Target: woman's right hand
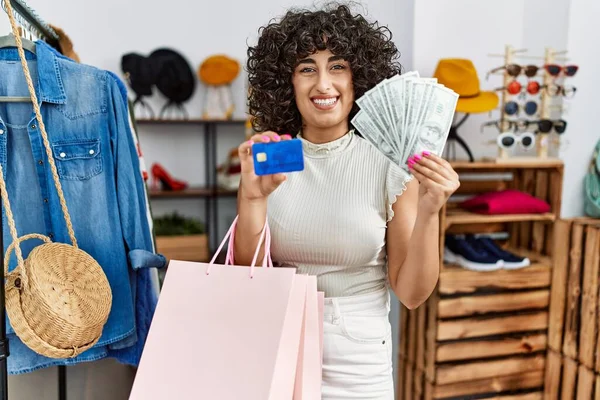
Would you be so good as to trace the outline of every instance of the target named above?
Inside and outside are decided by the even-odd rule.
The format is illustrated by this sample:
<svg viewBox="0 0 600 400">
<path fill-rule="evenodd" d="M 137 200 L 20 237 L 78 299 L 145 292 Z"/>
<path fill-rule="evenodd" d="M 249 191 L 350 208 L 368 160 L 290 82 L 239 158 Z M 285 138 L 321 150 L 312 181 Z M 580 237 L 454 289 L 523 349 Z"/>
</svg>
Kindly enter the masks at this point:
<svg viewBox="0 0 600 400">
<path fill-rule="evenodd" d="M 252 152 L 252 145 L 255 143 L 285 140 L 291 140 L 291 135 L 283 135 L 279 136 L 276 132 L 269 131 L 254 135 L 251 139 L 243 143 L 238 147 L 238 151 L 241 167 L 240 195 L 243 199 L 252 201 L 261 200 L 266 200 L 271 193 L 285 181 L 286 177 L 283 173 L 259 176 L 255 174 Z"/>
</svg>

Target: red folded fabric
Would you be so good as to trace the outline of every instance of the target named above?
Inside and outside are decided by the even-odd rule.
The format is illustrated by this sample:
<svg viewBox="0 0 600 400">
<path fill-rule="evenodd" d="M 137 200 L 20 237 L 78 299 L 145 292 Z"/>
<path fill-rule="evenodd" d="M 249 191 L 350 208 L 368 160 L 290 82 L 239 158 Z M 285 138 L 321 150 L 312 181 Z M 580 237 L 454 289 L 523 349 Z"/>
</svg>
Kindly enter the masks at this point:
<svg viewBox="0 0 600 400">
<path fill-rule="evenodd" d="M 547 202 L 523 192 L 515 190 L 503 190 L 505 191 L 491 192 L 478 195 L 468 200 L 462 202 L 459 206 L 472 212 L 483 214 L 518 214 L 541 213 L 546 213 L 551 211 L 551 207 Z"/>
</svg>

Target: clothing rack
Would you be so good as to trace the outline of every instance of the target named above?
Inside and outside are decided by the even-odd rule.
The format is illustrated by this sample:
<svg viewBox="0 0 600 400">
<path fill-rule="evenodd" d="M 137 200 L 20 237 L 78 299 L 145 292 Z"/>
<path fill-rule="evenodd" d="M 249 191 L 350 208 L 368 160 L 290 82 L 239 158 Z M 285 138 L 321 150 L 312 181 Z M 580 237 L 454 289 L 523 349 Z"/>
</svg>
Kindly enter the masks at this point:
<svg viewBox="0 0 600 400">
<path fill-rule="evenodd" d="M 8 400 L 8 387 L 7 358 L 10 354 L 9 349 L 5 323 L 6 319 L 5 302 L 4 271 L 4 255 L 3 230 L 2 221 L 0 217 L 0 260 L 0 367 L 0 400 Z M 37 13 L 22 0 L 11 0 L 10 3 L 14 11 L 15 18 L 24 29 L 58 50 L 59 48 L 58 44 L 59 36 L 52 28 L 37 15 Z M 59 400 L 66 400 L 66 370 L 65 366 L 58 366 L 58 396 Z M 2 9 L 7 12 L 4 0 L 2 0 Z M 0 200 L 0 215 L 2 215 L 2 204 Z"/>
</svg>

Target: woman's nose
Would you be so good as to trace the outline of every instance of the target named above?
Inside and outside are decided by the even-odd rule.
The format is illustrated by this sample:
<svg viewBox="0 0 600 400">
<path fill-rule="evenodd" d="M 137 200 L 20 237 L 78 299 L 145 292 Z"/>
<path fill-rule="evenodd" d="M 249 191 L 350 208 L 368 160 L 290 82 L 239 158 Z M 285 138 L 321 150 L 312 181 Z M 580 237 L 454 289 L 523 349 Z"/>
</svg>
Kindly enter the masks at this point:
<svg viewBox="0 0 600 400">
<path fill-rule="evenodd" d="M 331 90 L 332 86 L 331 79 L 330 75 L 326 72 L 320 72 L 318 78 L 317 85 L 316 89 L 320 92 L 322 93 L 326 93 Z"/>
</svg>

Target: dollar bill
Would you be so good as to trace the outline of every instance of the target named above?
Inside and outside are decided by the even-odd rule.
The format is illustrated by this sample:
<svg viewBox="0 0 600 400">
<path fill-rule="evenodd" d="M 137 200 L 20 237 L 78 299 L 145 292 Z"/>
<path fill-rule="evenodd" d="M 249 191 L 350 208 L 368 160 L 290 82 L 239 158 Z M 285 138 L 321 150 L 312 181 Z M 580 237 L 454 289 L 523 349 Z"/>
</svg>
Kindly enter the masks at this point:
<svg viewBox="0 0 600 400">
<path fill-rule="evenodd" d="M 413 78 L 418 78 L 419 76 L 418 71 L 411 71 L 400 75 L 398 75 L 383 82 L 384 88 L 384 93 L 387 93 L 387 107 L 391 116 L 392 124 L 390 133 L 394 133 L 395 138 L 391 139 L 398 144 L 396 146 L 401 154 L 405 131 L 404 126 L 406 118 L 404 112 L 406 108 L 407 97 L 405 93 L 406 80 Z"/>
<path fill-rule="evenodd" d="M 421 124 L 431 104 L 430 102 L 433 94 L 432 89 L 436 82 L 436 80 L 431 78 L 421 78 L 420 80 L 412 82 L 413 91 L 412 95 L 413 97 L 410 109 L 410 126 L 407 127 L 406 136 L 408 142 L 404 142 L 403 152 L 400 157 L 402 159 L 406 159 L 415 154 L 411 152 L 417 139 L 418 133 L 417 127 Z"/>
<path fill-rule="evenodd" d="M 409 153 L 414 154 L 428 151 L 437 155 L 441 155 L 452 123 L 458 98 L 457 94 L 448 88 L 437 86 L 433 88 L 432 97 L 423 120 L 416 130 L 416 139 L 413 143 Z M 401 161 L 406 162 L 403 158 Z"/>
<path fill-rule="evenodd" d="M 389 159 L 409 172 L 406 162 L 409 157 L 423 151 L 429 151 L 438 155 L 442 153 L 453 120 L 458 94 L 438 83 L 435 78 L 421 78 L 416 70 L 384 80 L 366 93 L 357 100 L 360 110 L 351 122 L 363 136 Z"/>
<path fill-rule="evenodd" d="M 383 105 L 377 106 L 377 100 L 374 100 L 369 96 L 363 98 L 360 105 L 362 112 L 367 115 L 360 116 L 365 120 L 369 119 L 371 128 L 377 131 L 376 139 L 378 143 L 385 142 L 385 145 L 391 147 L 397 152 L 396 144 L 392 142 L 390 137 L 385 134 L 389 126 L 386 122 L 381 114 L 383 109 Z"/>
<path fill-rule="evenodd" d="M 386 135 L 384 133 L 389 130 L 390 124 L 384 116 L 387 106 L 379 96 L 378 85 L 368 91 L 356 101 L 363 112 L 366 113 L 374 126 L 380 133 L 377 138 L 378 142 L 385 141 L 387 146 L 391 147 L 398 151 L 397 145 Z M 361 118 L 365 119 L 367 117 L 363 116 Z"/>
<path fill-rule="evenodd" d="M 384 140 L 379 130 L 368 114 L 361 109 L 352 120 L 352 124 L 356 127 L 363 136 L 389 159 L 396 164 L 400 163 L 397 152 Z"/>
</svg>

